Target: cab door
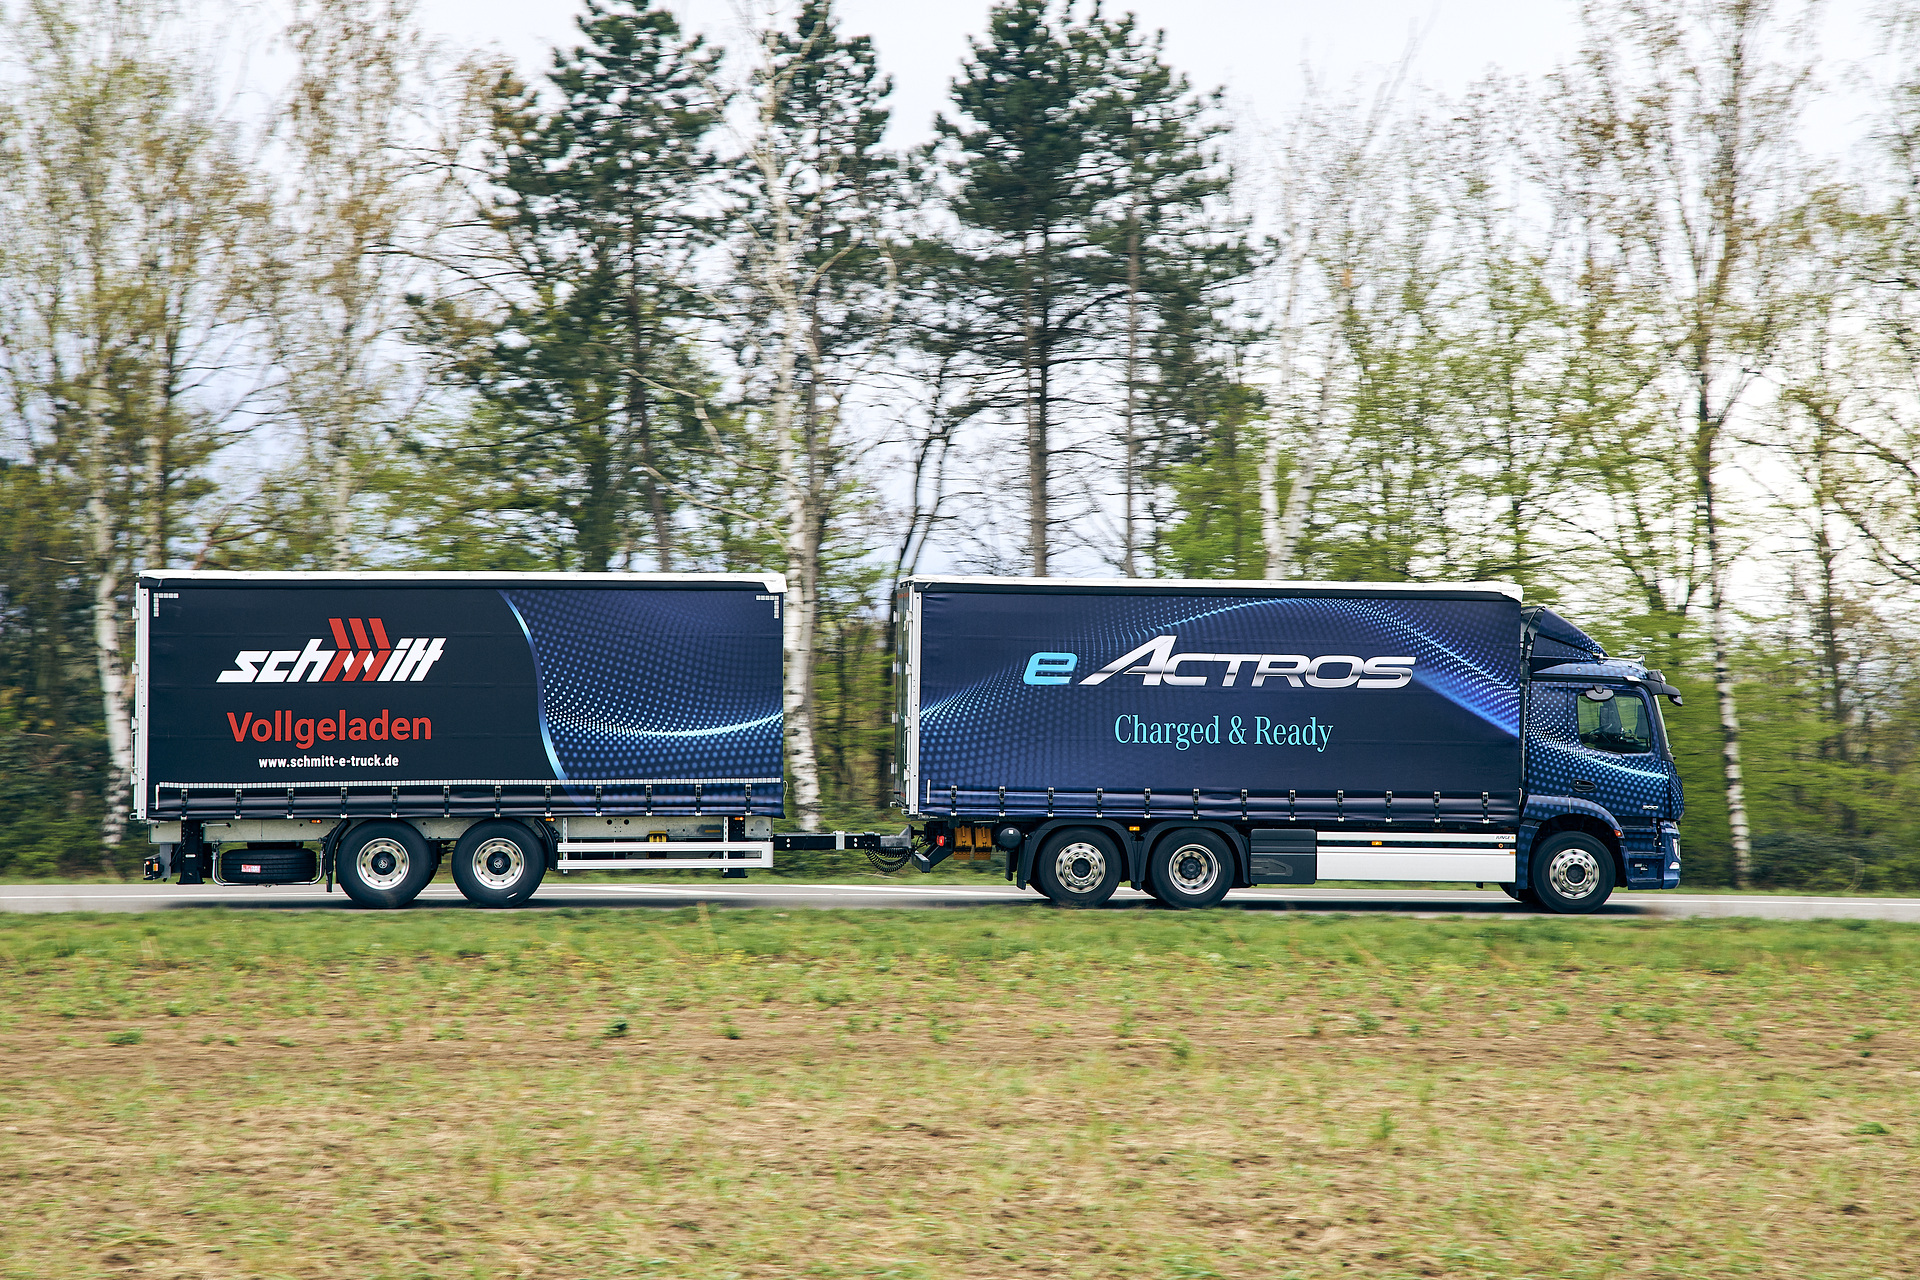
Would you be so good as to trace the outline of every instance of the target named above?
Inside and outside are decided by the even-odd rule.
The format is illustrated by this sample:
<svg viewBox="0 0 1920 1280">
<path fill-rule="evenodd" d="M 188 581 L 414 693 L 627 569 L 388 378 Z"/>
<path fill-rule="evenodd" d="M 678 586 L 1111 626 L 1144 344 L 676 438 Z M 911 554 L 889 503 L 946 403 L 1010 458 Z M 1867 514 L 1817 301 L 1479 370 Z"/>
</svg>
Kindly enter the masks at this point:
<svg viewBox="0 0 1920 1280">
<path fill-rule="evenodd" d="M 1670 771 L 1659 754 L 1652 709 L 1638 688 L 1616 685 L 1580 685 L 1540 682 L 1532 690 L 1529 786 L 1540 793 L 1570 795 L 1597 803 L 1616 817 L 1628 850 L 1652 852 L 1656 846 L 1656 824 L 1668 808 Z"/>
</svg>

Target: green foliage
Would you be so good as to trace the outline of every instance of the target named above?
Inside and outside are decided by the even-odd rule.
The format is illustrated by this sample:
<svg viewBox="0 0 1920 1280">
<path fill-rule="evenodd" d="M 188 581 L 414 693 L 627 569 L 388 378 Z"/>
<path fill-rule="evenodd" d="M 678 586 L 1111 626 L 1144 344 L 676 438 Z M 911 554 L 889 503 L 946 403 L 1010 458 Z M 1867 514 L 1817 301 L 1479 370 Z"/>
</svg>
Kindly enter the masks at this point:
<svg viewBox="0 0 1920 1280">
<path fill-rule="evenodd" d="M 0 461 L 0 875 L 33 877 L 100 869 L 102 797 L 106 760 L 100 725 L 100 700 L 88 642 L 90 616 L 83 579 L 72 569 L 78 557 L 72 525 L 62 517 L 63 491 L 34 467 Z M 124 855 L 137 866 L 137 847 Z"/>
<path fill-rule="evenodd" d="M 412 447 L 453 492 L 418 518 L 429 544 L 440 518 L 510 517 L 493 556 L 511 561 L 532 552 L 553 566 L 599 571 L 643 559 L 664 570 L 685 559 L 675 518 L 707 448 L 713 379 L 691 337 L 693 302 L 690 261 L 712 237 L 698 203 L 714 168 L 705 143 L 722 110 L 707 90 L 719 56 L 698 37 L 684 37 L 671 13 L 625 0 L 591 0 L 577 23 L 586 43 L 556 53 L 550 79 L 557 107 L 544 109 L 538 94 L 509 73 L 497 77 L 490 96 L 493 193 L 484 214 L 493 238 L 473 255 L 465 274 L 504 305 L 477 309 L 455 294 L 417 302 L 419 340 L 439 354 L 447 381 L 474 394 L 474 410 L 463 419 L 416 437 Z"/>
</svg>

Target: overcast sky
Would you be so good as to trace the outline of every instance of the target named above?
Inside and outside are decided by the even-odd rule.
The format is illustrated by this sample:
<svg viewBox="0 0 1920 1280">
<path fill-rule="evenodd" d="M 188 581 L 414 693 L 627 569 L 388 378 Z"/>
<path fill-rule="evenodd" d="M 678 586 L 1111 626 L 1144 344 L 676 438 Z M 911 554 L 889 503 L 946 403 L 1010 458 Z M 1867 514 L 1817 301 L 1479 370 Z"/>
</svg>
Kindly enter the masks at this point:
<svg viewBox="0 0 1920 1280">
<path fill-rule="evenodd" d="M 1135 0 L 1108 0 L 1109 12 L 1133 11 L 1146 27 L 1165 30 L 1170 61 L 1200 88 L 1224 87 L 1240 112 L 1276 124 L 1301 97 L 1304 67 L 1336 91 L 1391 70 L 1416 40 L 1415 79 L 1429 89 L 1454 93 L 1492 67 L 1536 79 L 1573 52 L 1578 36 L 1575 0 Z M 946 104 L 946 91 L 972 37 L 983 30 L 990 0 L 840 0 L 842 30 L 873 36 L 882 64 L 896 81 L 894 143 L 911 144 L 928 138 L 932 119 Z M 530 72 L 549 66 L 552 48 L 574 40 L 575 0 L 421 0 L 425 26 L 460 46 L 495 46 Z M 1821 27 L 1829 80 L 1872 49 L 1864 17 L 1872 0 L 1829 0 Z M 1810 123 L 1809 141 L 1825 150 L 1843 148 L 1857 132 L 1857 101 L 1844 93 L 1832 95 Z M 736 43 L 738 6 L 731 0 L 681 0 L 668 6 L 722 44 Z"/>
</svg>

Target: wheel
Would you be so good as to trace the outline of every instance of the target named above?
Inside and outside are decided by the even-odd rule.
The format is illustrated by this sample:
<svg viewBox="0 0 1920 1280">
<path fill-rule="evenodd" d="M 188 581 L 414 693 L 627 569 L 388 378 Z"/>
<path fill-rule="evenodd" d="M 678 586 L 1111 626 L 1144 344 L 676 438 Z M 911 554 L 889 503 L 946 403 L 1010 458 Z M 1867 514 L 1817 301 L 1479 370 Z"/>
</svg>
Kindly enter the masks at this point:
<svg viewBox="0 0 1920 1280">
<path fill-rule="evenodd" d="M 1563 832 L 1550 838 L 1532 854 L 1530 861 L 1532 888 L 1541 905 L 1559 914 L 1586 914 L 1598 909 L 1609 897 L 1615 885 L 1615 869 L 1611 852 L 1596 838 L 1579 832 Z"/>
<path fill-rule="evenodd" d="M 545 844 L 523 823 L 504 819 L 475 823 L 461 836 L 452 853 L 453 878 L 461 893 L 476 905 L 491 907 L 512 907 L 527 902 L 542 881 L 546 867 Z"/>
<path fill-rule="evenodd" d="M 1539 899 L 1531 887 L 1502 882 L 1497 885 L 1501 891 L 1515 901 L 1523 904 L 1535 906 L 1539 905 Z"/>
<path fill-rule="evenodd" d="M 341 842 L 336 859 L 336 876 L 345 892 L 362 906 L 391 909 L 407 906 L 431 880 L 436 860 L 426 841 L 411 824 L 395 821 L 373 821 L 356 826 Z"/>
<path fill-rule="evenodd" d="M 1169 907 L 1184 909 L 1211 907 L 1218 903 L 1232 885 L 1234 862 L 1230 847 L 1217 833 L 1193 828 L 1174 831 L 1163 837 L 1156 845 L 1148 867 L 1149 879 L 1155 887 L 1155 896 Z"/>
<path fill-rule="evenodd" d="M 1106 903 L 1119 885 L 1121 874 L 1121 855 L 1111 837 L 1096 829 L 1085 828 L 1061 830 L 1047 840 L 1037 861 L 1035 878 L 1044 893 L 1057 905 L 1064 907 L 1096 907 Z"/>
</svg>

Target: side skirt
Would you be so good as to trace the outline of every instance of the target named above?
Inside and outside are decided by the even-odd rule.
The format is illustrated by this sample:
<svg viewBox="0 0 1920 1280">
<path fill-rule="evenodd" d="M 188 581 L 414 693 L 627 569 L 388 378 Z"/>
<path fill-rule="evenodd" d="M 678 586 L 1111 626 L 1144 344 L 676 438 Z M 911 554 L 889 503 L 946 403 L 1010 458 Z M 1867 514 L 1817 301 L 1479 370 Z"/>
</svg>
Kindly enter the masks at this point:
<svg viewBox="0 0 1920 1280">
<path fill-rule="evenodd" d="M 1518 879 L 1514 834 L 1407 834 L 1375 832 L 1322 832 L 1318 833 L 1317 877 L 1322 880 L 1388 880 L 1513 883 Z"/>
</svg>

